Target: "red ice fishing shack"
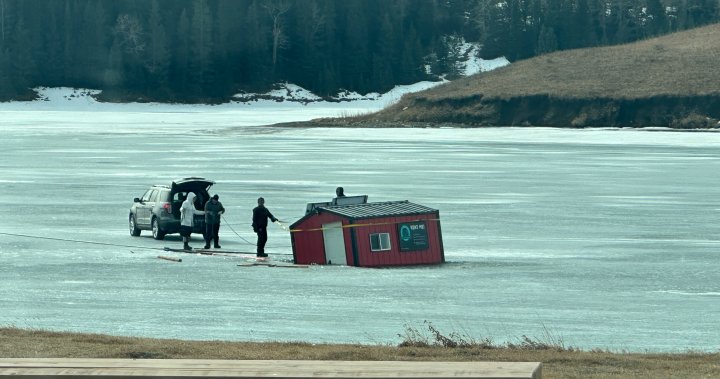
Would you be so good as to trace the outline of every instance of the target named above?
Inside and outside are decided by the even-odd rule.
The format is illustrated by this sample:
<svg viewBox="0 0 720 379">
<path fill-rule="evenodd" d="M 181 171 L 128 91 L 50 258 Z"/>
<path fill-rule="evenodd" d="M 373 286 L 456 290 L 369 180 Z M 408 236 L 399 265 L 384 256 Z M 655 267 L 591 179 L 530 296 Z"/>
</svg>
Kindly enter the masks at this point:
<svg viewBox="0 0 720 379">
<path fill-rule="evenodd" d="M 311 203 L 307 205 L 306 215 L 291 225 L 291 238 L 294 260 L 298 264 L 332 264 L 365 267 L 372 267 L 441 264 L 445 261 L 438 210 L 406 201 L 396 201 L 367 203 L 367 195 L 339 197 L 328 203 Z"/>
</svg>

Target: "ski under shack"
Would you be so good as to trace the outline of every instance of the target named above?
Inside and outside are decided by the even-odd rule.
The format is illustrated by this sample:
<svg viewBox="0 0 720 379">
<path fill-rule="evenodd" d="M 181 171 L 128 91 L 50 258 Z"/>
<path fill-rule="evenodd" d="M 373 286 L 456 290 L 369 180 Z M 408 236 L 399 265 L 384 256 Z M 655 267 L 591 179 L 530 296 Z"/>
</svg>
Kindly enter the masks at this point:
<svg viewBox="0 0 720 379">
<path fill-rule="evenodd" d="M 407 201 L 367 202 L 367 195 L 334 198 L 332 202 L 308 204 L 305 216 L 291 225 L 291 239 L 295 264 L 329 264 L 370 267 L 441 264 L 445 261 L 438 210 Z"/>
</svg>

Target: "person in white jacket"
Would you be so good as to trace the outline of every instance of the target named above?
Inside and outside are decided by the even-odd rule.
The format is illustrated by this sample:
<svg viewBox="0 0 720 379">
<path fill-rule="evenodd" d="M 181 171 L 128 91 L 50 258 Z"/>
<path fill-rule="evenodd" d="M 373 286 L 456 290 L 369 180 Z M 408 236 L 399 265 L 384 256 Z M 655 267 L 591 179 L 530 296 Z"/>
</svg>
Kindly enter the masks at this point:
<svg viewBox="0 0 720 379">
<path fill-rule="evenodd" d="M 190 192 L 185 200 L 182 204 L 180 210 L 181 215 L 180 220 L 180 231 L 183 241 L 183 250 L 193 250 L 189 245 L 190 236 L 193 229 L 193 220 L 195 214 L 202 215 L 206 212 L 197 210 L 194 205 L 194 201 L 196 196 L 194 192 Z"/>
</svg>

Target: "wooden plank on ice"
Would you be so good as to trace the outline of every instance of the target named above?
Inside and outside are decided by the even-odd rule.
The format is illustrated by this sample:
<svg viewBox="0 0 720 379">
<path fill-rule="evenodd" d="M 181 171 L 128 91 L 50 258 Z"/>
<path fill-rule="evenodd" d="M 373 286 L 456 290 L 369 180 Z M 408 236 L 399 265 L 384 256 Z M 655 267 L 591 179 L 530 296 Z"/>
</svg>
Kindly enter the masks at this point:
<svg viewBox="0 0 720 379">
<path fill-rule="evenodd" d="M 182 259 L 180 258 L 168 256 L 159 255 L 161 256 L 156 257 L 160 259 L 167 260 L 177 262 L 182 262 Z"/>
</svg>

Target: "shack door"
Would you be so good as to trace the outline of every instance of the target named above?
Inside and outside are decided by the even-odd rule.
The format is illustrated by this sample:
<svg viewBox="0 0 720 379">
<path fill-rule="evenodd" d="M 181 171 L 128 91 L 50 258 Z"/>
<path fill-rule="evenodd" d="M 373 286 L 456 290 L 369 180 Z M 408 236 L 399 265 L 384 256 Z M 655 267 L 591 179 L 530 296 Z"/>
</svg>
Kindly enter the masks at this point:
<svg viewBox="0 0 720 379">
<path fill-rule="evenodd" d="M 342 225 L 342 222 L 333 222 L 335 223 L 322 224 L 326 263 L 328 264 L 341 265 L 347 265 Z"/>
</svg>

